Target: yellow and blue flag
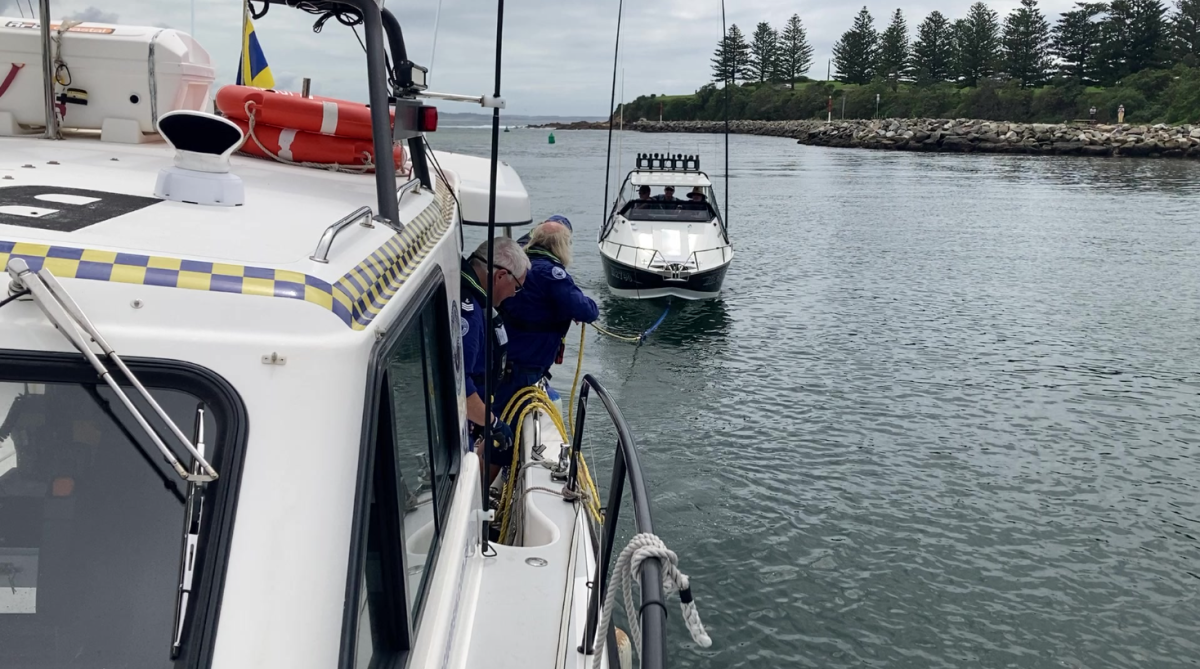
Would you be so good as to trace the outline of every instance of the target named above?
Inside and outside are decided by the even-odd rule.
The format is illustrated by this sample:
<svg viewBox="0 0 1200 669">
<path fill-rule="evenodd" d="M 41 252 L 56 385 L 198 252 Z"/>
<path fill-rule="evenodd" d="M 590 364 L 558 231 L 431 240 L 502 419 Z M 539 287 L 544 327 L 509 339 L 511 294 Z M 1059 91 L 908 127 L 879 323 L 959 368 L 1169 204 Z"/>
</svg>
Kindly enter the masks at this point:
<svg viewBox="0 0 1200 669">
<path fill-rule="evenodd" d="M 240 61 L 236 84 L 266 89 L 273 88 L 275 84 L 272 74 L 256 35 L 254 27 L 248 16 L 245 21 L 245 32 L 243 38 Z"/>
</svg>

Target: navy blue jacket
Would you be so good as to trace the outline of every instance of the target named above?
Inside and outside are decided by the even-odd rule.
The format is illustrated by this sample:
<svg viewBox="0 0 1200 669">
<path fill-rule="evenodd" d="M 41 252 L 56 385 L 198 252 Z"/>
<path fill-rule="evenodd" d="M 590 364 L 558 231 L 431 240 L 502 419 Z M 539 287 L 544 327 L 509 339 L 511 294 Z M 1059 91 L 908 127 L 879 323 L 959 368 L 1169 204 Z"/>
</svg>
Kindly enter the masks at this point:
<svg viewBox="0 0 1200 669">
<path fill-rule="evenodd" d="M 578 288 L 557 257 L 539 246 L 526 249 L 531 261 L 531 267 L 525 278 L 522 290 L 501 305 L 509 336 L 508 359 L 513 368 L 534 368 L 544 372 L 554 364 L 561 343 L 573 320 L 589 324 L 600 316 L 596 303 Z"/>
<path fill-rule="evenodd" d="M 478 394 L 482 399 L 484 395 L 486 366 L 484 346 L 490 343 L 493 347 L 493 363 L 496 371 L 495 380 L 498 384 L 502 379 L 507 351 L 507 337 L 505 325 L 499 314 L 495 314 L 493 319 L 494 335 L 489 338 L 486 333 L 486 295 L 478 282 L 469 260 L 463 259 L 461 265 L 461 290 L 460 321 L 462 340 L 465 383 L 465 395 Z"/>
</svg>

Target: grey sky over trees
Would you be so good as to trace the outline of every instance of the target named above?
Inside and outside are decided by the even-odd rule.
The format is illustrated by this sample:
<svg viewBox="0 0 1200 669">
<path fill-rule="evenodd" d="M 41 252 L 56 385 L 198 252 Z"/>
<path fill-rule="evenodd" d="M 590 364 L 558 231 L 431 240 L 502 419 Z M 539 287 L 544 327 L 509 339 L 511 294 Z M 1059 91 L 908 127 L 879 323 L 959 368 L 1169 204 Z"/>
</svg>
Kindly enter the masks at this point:
<svg viewBox="0 0 1200 669">
<path fill-rule="evenodd" d="M 506 9 L 503 90 L 511 113 L 601 116 L 607 114 L 617 1 L 567 2 L 544 0 L 507 0 Z M 670 94 L 691 93 L 712 78 L 712 51 L 722 38 L 720 0 L 658 0 L 653 3 L 626 3 L 621 63 L 626 99 L 649 93 Z M 297 88 L 300 77 L 312 77 L 314 93 L 357 99 L 365 98 L 365 66 L 360 46 L 348 29 L 330 22 L 319 36 L 311 32 L 314 16 L 276 6 L 254 25 L 279 88 Z M 436 54 L 433 60 L 432 89 L 477 94 L 492 90 L 495 3 L 473 0 L 443 0 Z M 794 13 L 800 17 L 813 51 L 810 76 L 822 79 L 835 42 L 853 23 L 863 4 L 787 0 L 740 0 L 726 3 L 727 23 L 741 26 L 748 42 L 760 21 L 782 29 Z M 69 16 L 118 18 L 123 23 L 190 29 L 190 4 L 183 0 L 64 0 L 52 3 L 52 19 Z M 240 14 L 238 0 L 196 0 L 196 38 L 211 55 L 221 83 L 232 83 L 238 59 Z M 403 25 L 411 56 L 419 63 L 429 65 L 437 0 L 393 2 L 392 6 Z M 896 8 L 901 10 L 915 41 L 917 27 L 933 10 L 940 11 L 951 22 L 966 18 L 973 0 L 867 3 L 880 32 L 886 29 Z M 1075 5 L 1071 0 L 1046 0 L 1037 4 L 1051 24 Z M 1002 18 L 1021 5 L 1019 0 L 986 3 Z M 0 15 L 21 17 L 16 0 L 0 0 Z M 482 111 L 469 105 L 442 103 L 446 111 Z"/>
</svg>

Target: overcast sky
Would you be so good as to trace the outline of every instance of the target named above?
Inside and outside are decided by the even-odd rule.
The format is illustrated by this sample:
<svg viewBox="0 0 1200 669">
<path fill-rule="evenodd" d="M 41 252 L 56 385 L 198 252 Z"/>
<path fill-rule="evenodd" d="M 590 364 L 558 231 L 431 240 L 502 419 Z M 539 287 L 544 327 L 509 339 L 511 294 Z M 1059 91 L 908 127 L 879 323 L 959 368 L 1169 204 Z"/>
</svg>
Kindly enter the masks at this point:
<svg viewBox="0 0 1200 669">
<path fill-rule="evenodd" d="M 505 17 L 502 90 L 510 113 L 603 116 L 608 112 L 617 6 L 616 0 L 507 0 Z M 626 3 L 622 32 L 622 63 L 625 99 L 648 93 L 675 94 L 692 92 L 711 78 L 710 58 L 721 36 L 720 0 L 651 0 Z M 496 3 L 479 0 L 443 0 L 436 49 L 432 54 L 437 0 L 392 0 L 388 5 L 402 23 L 411 59 L 421 64 L 431 65 L 432 90 L 471 94 L 490 93 L 493 85 Z M 365 100 L 365 58 L 350 29 L 330 20 L 320 35 L 311 32 L 314 15 L 276 5 L 254 25 L 279 88 L 299 90 L 300 77 L 313 79 L 313 93 Z M 779 28 L 793 12 L 800 15 L 816 52 L 811 77 L 823 78 L 832 45 L 851 24 L 860 3 L 808 0 L 728 0 L 727 20 L 749 35 L 760 20 Z M 135 25 L 153 25 L 191 31 L 191 5 L 185 0 L 52 0 L 52 18 L 67 16 Z M 213 57 L 220 83 L 233 83 L 239 50 L 239 0 L 195 0 L 195 36 Z M 970 0 L 930 0 L 900 3 L 912 34 L 923 17 L 936 8 L 952 19 L 965 16 Z M 897 4 L 869 3 L 877 30 L 883 30 Z M 1044 0 L 1040 5 L 1051 21 L 1074 5 L 1073 0 Z M 0 15 L 21 16 L 17 8 L 32 0 L 0 0 Z M 1019 0 L 994 0 L 988 4 L 1003 16 L 1019 4 Z M 446 111 L 479 111 L 479 107 L 441 102 Z"/>
</svg>

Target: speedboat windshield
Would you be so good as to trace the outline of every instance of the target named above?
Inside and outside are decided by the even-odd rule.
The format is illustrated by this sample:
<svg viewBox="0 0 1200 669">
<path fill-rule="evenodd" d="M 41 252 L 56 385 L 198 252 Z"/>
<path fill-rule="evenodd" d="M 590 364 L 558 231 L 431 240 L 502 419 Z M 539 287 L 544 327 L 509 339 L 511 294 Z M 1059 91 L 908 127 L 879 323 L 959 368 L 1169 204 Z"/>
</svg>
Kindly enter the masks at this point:
<svg viewBox="0 0 1200 669">
<path fill-rule="evenodd" d="M 110 389 L 102 384 L 47 383 L 10 379 L 0 384 L 0 666 L 27 669 L 98 669 L 110 667 L 169 667 L 180 588 L 181 550 L 189 486 L 170 469 Z M 154 395 L 175 422 L 190 430 L 201 414 L 210 434 L 216 433 L 213 418 L 197 411 L 198 399 L 184 392 L 158 389 Z"/>
<path fill-rule="evenodd" d="M 673 202 L 657 201 L 635 201 L 626 202 L 620 213 L 628 220 L 635 221 L 693 222 L 708 222 L 714 217 L 714 213 L 706 202 L 677 201 Z"/>
</svg>

